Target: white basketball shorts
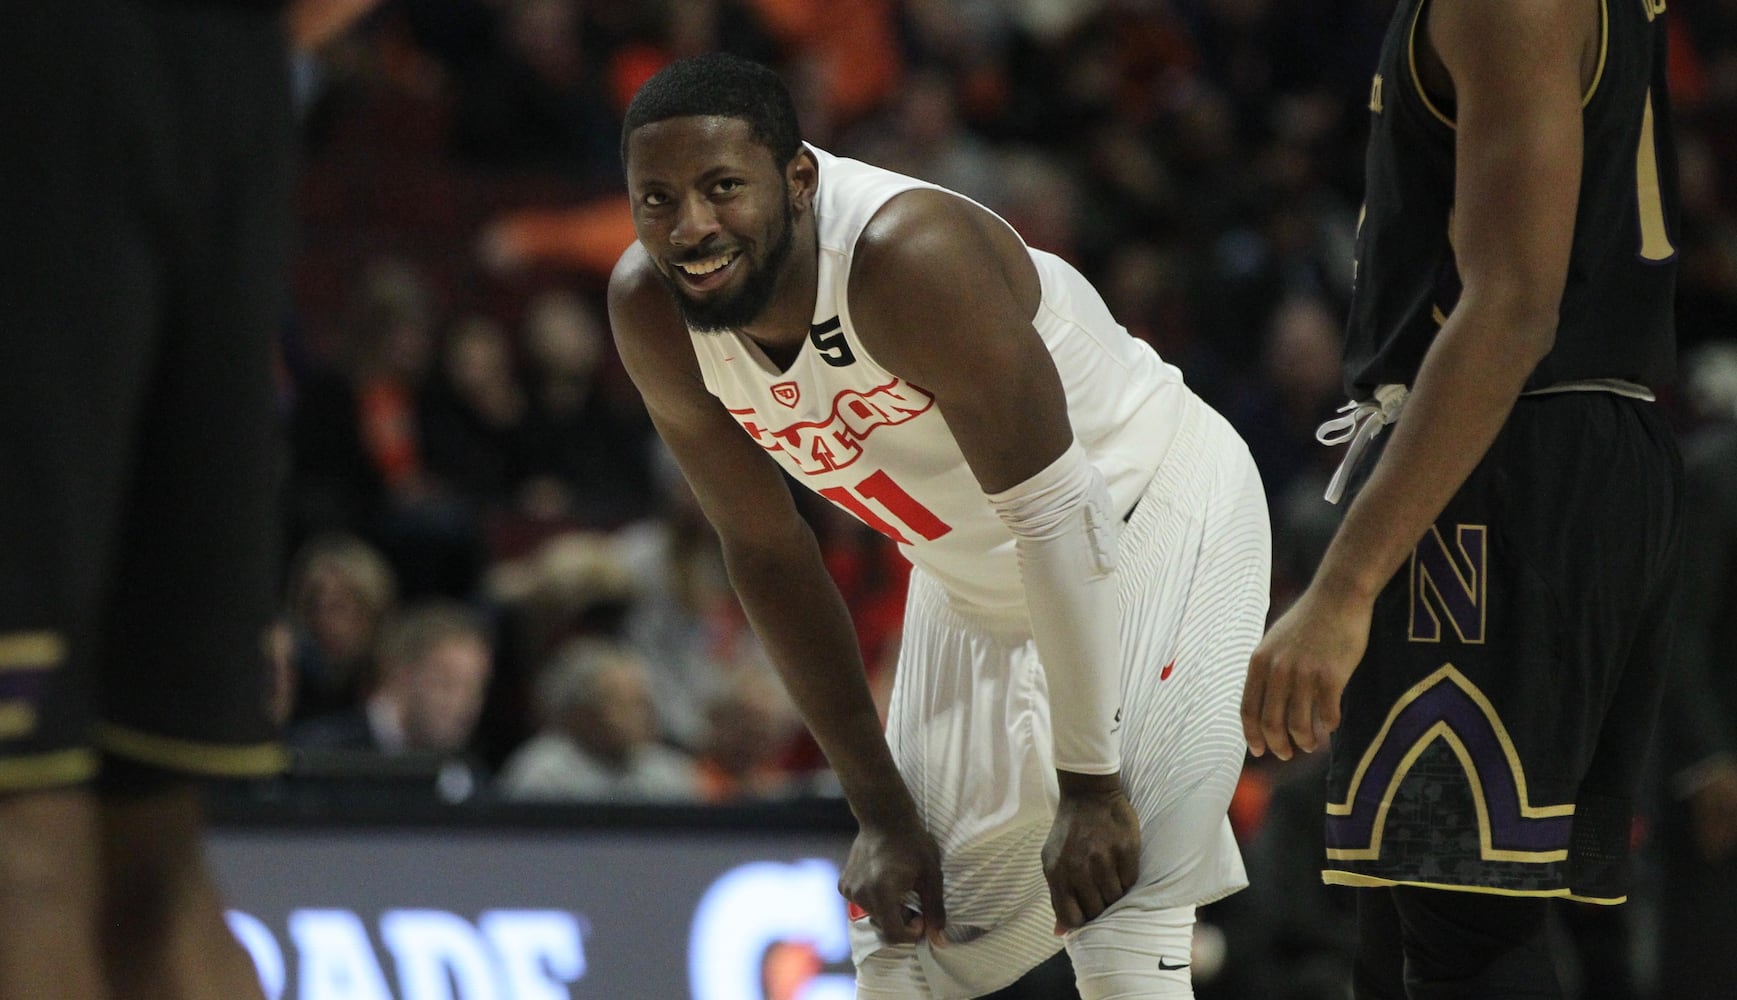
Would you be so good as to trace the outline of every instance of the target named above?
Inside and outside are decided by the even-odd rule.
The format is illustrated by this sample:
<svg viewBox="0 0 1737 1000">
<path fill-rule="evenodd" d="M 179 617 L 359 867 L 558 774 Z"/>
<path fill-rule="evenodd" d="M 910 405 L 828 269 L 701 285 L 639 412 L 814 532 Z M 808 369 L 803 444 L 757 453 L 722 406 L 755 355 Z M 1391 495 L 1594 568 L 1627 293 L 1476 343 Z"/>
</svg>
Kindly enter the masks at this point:
<svg viewBox="0 0 1737 1000">
<path fill-rule="evenodd" d="M 1057 802 L 1045 676 L 1026 624 L 962 607 L 929 575 L 913 570 L 887 732 L 893 755 L 941 852 L 950 946 L 886 946 L 865 917 L 851 925 L 859 997 L 964 1000 L 1000 990 L 1067 944 L 1083 991 L 1092 983 L 1119 984 L 1115 992 L 1084 992 L 1087 1000 L 1129 995 L 1178 996 L 1176 965 L 1187 959 L 1118 946 L 1118 941 L 1173 939 L 1177 916 L 1243 888 L 1247 878 L 1225 814 L 1245 756 L 1239 706 L 1248 661 L 1264 627 L 1270 575 L 1270 537 L 1264 493 L 1247 448 L 1222 417 L 1203 404 L 1193 408 L 1119 538 L 1123 665 L 1122 781 L 1144 830 L 1139 884 L 1124 898 L 1064 941 L 1057 937 L 1040 858 Z"/>
</svg>

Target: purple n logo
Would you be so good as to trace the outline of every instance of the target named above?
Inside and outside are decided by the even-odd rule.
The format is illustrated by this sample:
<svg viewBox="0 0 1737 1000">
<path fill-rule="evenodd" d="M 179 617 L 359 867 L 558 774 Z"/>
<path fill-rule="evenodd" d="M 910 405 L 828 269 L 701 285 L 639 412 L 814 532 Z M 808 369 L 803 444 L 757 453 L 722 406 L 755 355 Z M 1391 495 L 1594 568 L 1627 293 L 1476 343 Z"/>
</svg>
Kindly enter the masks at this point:
<svg viewBox="0 0 1737 1000">
<path fill-rule="evenodd" d="M 1448 621 L 1461 642 L 1478 645 L 1485 641 L 1485 602 L 1487 587 L 1487 525 L 1455 525 L 1455 544 L 1451 549 L 1433 524 L 1415 549 L 1410 560 L 1411 609 L 1409 639 L 1414 642 L 1441 642 L 1443 617 Z"/>
</svg>

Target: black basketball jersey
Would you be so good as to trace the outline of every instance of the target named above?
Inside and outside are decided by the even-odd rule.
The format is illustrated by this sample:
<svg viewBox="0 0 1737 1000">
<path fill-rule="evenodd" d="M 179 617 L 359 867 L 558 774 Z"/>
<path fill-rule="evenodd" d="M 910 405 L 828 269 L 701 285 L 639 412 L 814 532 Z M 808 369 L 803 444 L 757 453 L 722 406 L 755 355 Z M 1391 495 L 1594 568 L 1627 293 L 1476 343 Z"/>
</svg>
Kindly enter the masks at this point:
<svg viewBox="0 0 1737 1000">
<path fill-rule="evenodd" d="M 1671 379 L 1675 350 L 1673 309 L 1678 201 L 1676 162 L 1666 86 L 1664 0 L 1602 0 L 1603 41 L 1597 73 L 1584 104 L 1584 161 L 1571 255 L 1554 348 L 1528 379 L 1528 389 L 1574 380 L 1616 378 L 1656 387 Z M 1431 340 L 1457 302 L 1461 287 L 1448 234 L 1455 179 L 1455 134 L 1450 110 L 1440 107 L 1423 89 L 1413 58 L 1428 0 L 1401 0 L 1383 44 L 1371 95 L 1372 130 L 1366 160 L 1366 200 L 1357 240 L 1357 270 L 1346 340 L 1345 379 L 1351 396 L 1365 400 L 1379 383 L 1412 383 Z"/>
</svg>

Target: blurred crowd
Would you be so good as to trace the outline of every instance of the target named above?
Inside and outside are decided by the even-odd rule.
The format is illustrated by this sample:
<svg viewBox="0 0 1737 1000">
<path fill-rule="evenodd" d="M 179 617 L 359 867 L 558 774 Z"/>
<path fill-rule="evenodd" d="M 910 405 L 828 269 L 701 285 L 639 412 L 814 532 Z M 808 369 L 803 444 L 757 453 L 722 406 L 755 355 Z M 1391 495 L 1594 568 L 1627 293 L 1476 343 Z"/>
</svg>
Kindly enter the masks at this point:
<svg viewBox="0 0 1737 1000">
<path fill-rule="evenodd" d="M 618 157 L 619 115 L 638 84 L 671 58 L 722 48 L 771 63 L 791 82 L 810 142 L 960 190 L 1003 215 L 1034 245 L 1063 255 L 1089 275 L 1127 328 L 1151 342 L 1248 440 L 1265 479 L 1274 519 L 1276 613 L 1306 581 L 1338 515 L 1319 498 L 1338 454 L 1314 443 L 1314 428 L 1343 401 L 1338 361 L 1361 184 L 1369 79 L 1391 0 L 385 0 L 356 28 L 296 64 L 303 144 L 296 310 L 281 340 L 281 410 L 293 457 L 285 473 L 283 614 L 268 643 L 278 708 L 310 774 L 367 756 L 440 761 L 440 793 L 451 800 L 732 803 L 831 793 L 833 787 L 731 596 L 713 535 L 657 440 L 616 357 L 601 302 L 609 267 L 632 238 Z M 1700 455 L 1737 420 L 1737 0 L 1672 4 L 1672 82 L 1684 188 L 1680 317 L 1686 379 L 1662 400 Z M 1324 998 L 1344 979 L 1347 905 L 1319 883 L 1319 762 L 1251 764 L 1233 811 L 1257 888 L 1220 906 L 1231 945 L 1257 937 L 1273 977 L 1223 995 Z M 1737 823 L 1735 663 L 1705 671 L 1713 689 L 1692 696 L 1708 739 L 1660 771 L 1658 801 L 1712 816 L 1683 842 L 1730 875 Z M 802 499 L 856 620 L 873 687 L 884 696 L 897 648 L 905 569 L 892 545 L 849 517 Z M 1737 618 L 1737 561 L 1707 570 L 1719 628 Z"/>
</svg>

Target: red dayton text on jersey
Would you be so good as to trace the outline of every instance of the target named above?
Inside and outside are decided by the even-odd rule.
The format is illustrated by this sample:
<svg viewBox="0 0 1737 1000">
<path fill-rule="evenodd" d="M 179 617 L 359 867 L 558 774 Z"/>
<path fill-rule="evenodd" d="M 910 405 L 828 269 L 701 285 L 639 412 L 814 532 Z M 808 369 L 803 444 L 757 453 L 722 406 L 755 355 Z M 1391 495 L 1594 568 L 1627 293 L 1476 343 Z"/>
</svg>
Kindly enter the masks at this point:
<svg viewBox="0 0 1737 1000">
<path fill-rule="evenodd" d="M 933 407 L 933 396 L 899 379 L 894 380 L 866 391 L 844 390 L 835 395 L 828 419 L 818 422 L 799 422 L 777 429 L 771 429 L 758 422 L 764 418 L 753 408 L 731 409 L 731 413 L 762 448 L 770 452 L 783 452 L 804 474 L 815 475 L 844 468 L 855 462 L 862 452 L 861 441 L 877 428 L 907 422 Z"/>
</svg>

